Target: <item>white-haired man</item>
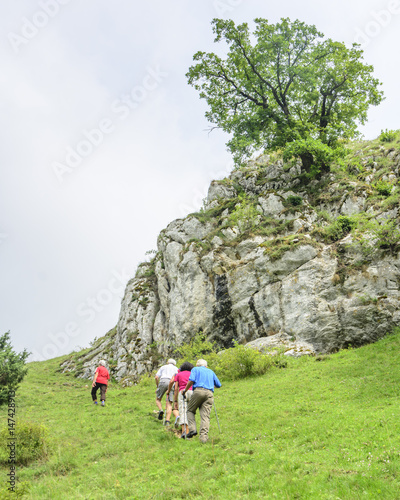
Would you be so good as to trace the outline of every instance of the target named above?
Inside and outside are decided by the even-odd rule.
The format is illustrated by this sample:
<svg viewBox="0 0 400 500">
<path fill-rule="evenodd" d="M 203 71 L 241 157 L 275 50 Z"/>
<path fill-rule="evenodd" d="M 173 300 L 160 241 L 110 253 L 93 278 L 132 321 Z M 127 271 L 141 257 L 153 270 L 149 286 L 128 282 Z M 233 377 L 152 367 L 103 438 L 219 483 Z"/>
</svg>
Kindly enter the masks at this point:
<svg viewBox="0 0 400 500">
<path fill-rule="evenodd" d="M 200 434 L 199 438 L 202 443 L 206 443 L 208 439 L 208 435 L 210 423 L 210 415 L 213 404 L 214 387 L 220 388 L 221 384 L 216 375 L 211 369 L 207 368 L 207 361 L 203 359 L 199 359 L 192 370 L 187 384 L 183 392 L 184 397 L 187 391 L 193 386 L 193 393 L 187 407 L 187 418 L 189 427 L 188 440 L 197 434 L 195 415 L 197 409 L 199 409 L 201 422 L 200 423 Z"/>
<path fill-rule="evenodd" d="M 162 420 L 164 413 L 162 407 L 161 400 L 163 396 L 167 391 L 171 378 L 175 376 L 178 372 L 178 368 L 176 366 L 176 361 L 173 359 L 169 359 L 166 365 L 164 365 L 160 368 L 156 374 L 155 379 L 157 389 L 156 390 L 156 404 L 159 410 L 158 419 Z M 173 391 L 167 395 L 166 400 L 166 416 L 165 425 L 169 425 L 170 421 L 169 420 L 171 415 L 172 409 L 172 404 L 174 395 Z"/>
</svg>

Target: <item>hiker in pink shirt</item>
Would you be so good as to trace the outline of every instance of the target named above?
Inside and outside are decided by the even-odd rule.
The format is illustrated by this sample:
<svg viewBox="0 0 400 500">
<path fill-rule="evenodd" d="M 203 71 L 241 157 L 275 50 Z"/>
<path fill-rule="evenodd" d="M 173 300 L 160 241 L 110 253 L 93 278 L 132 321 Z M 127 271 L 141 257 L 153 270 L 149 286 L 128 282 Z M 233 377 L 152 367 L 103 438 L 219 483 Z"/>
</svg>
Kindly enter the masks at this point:
<svg viewBox="0 0 400 500">
<path fill-rule="evenodd" d="M 186 399 L 185 403 L 182 397 L 182 392 L 185 388 L 188 382 L 192 369 L 194 365 L 188 362 L 184 362 L 181 366 L 179 372 L 175 376 L 175 380 L 174 401 L 179 403 L 179 423 L 182 427 L 182 439 L 189 431 L 186 412 L 187 404 L 191 397 L 193 391 L 187 391 L 186 395 Z"/>
</svg>

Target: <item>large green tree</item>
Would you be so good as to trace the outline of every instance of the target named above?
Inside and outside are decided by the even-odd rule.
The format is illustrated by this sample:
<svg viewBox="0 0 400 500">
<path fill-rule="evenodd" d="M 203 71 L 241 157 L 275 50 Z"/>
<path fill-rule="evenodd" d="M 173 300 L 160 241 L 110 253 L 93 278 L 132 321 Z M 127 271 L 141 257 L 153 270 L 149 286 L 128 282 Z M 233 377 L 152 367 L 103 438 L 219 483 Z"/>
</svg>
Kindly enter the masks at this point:
<svg viewBox="0 0 400 500">
<path fill-rule="evenodd" d="M 256 29 L 251 35 L 247 22 L 236 26 L 232 20 L 213 19 L 212 24 L 216 42 L 225 41 L 229 47 L 224 58 L 214 53 L 198 52 L 193 57 L 197 63 L 190 67 L 187 74 L 188 82 L 200 91 L 200 97 L 206 100 L 209 106 L 206 116 L 214 126 L 232 134 L 227 146 L 239 163 L 261 148 L 281 148 L 294 141 L 308 141 L 334 148 L 339 138 L 349 139 L 357 136 L 357 125 L 365 123 L 369 106 L 380 104 L 384 94 L 379 90 L 380 83 L 373 75 L 373 67 L 363 62 L 363 52 L 356 43 L 349 49 L 344 44 L 327 39 L 315 27 L 296 20 L 282 19 L 278 24 L 270 24 L 266 19 L 255 19 Z M 313 155 L 303 147 L 300 154 L 304 169 L 308 172 L 313 161 Z"/>
<path fill-rule="evenodd" d="M 26 349 L 21 353 L 16 353 L 13 349 L 10 340 L 10 334 L 8 332 L 0 336 L 0 406 L 7 403 L 10 391 L 15 391 L 27 372 L 27 367 L 25 366 L 26 360 L 30 354 Z"/>
</svg>

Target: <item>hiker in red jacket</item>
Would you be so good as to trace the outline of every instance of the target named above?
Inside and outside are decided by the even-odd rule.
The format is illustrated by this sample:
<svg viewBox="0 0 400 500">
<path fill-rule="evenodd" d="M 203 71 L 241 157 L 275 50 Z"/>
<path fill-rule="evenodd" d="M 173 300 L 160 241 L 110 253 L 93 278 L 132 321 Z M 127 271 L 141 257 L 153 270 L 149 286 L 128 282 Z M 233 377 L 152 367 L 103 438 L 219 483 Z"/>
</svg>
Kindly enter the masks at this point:
<svg viewBox="0 0 400 500">
<path fill-rule="evenodd" d="M 108 385 L 108 381 L 110 378 L 109 373 L 105 366 L 106 364 L 105 360 L 100 360 L 99 365 L 96 370 L 92 384 L 92 389 L 91 393 L 94 404 L 98 405 L 97 398 L 97 390 L 100 389 L 101 406 L 105 406 L 106 393 Z"/>
</svg>

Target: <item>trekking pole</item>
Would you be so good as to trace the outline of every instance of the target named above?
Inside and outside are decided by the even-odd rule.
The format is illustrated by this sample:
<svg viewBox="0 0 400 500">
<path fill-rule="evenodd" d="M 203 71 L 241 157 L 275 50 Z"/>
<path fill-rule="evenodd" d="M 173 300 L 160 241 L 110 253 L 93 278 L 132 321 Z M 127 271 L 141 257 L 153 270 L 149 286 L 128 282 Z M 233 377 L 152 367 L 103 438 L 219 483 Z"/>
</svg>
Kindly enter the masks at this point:
<svg viewBox="0 0 400 500">
<path fill-rule="evenodd" d="M 182 395 L 182 399 L 183 417 L 183 422 L 185 422 L 182 426 L 183 428 L 184 438 L 186 441 L 187 437 L 187 430 L 188 426 L 187 421 L 187 408 L 185 408 L 186 402 L 186 397 L 183 393 Z"/>
<path fill-rule="evenodd" d="M 163 412 L 163 426 L 165 426 L 166 413 L 167 409 L 167 400 L 166 398 L 165 408 L 165 412 Z"/>
<path fill-rule="evenodd" d="M 219 430 L 219 433 L 221 433 L 221 430 L 218 417 L 216 408 L 214 399 L 213 401 L 213 404 L 216 416 L 218 426 Z"/>
</svg>

